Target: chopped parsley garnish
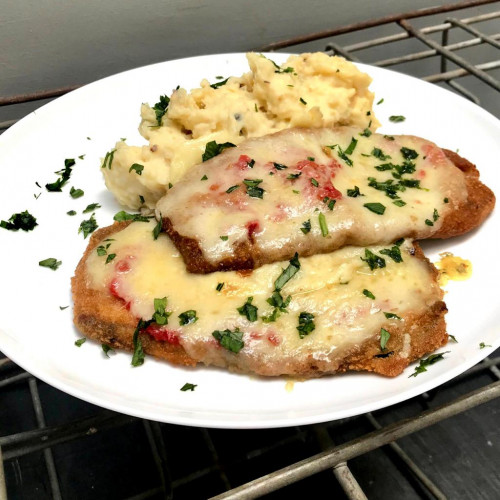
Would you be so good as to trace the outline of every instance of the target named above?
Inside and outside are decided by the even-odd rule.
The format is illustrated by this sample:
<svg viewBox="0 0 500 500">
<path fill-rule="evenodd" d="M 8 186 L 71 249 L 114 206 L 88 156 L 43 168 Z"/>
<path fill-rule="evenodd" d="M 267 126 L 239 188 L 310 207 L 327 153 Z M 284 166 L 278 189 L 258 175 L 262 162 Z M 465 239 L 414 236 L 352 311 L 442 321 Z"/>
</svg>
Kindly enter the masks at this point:
<svg viewBox="0 0 500 500">
<path fill-rule="evenodd" d="M 315 160 L 315 158 L 313 157 L 309 157 L 311 156 L 307 157 L 308 160 L 312 162 L 316 161 Z"/>
<path fill-rule="evenodd" d="M 434 209 L 433 214 L 433 221 L 436 222 L 439 218 L 440 217 L 438 213 L 437 209 Z"/>
<path fill-rule="evenodd" d="M 57 259 L 53 258 L 48 258 L 41 261 L 39 261 L 39 266 L 43 267 L 47 267 L 53 270 L 57 270 L 57 269 L 62 263 L 62 261 L 57 261 Z"/>
<path fill-rule="evenodd" d="M 390 337 L 390 333 L 386 330 L 383 328 L 381 328 L 380 335 L 380 346 L 382 351 L 385 351 L 386 349 L 386 345 Z"/>
<path fill-rule="evenodd" d="M 243 333 L 237 328 L 233 331 L 226 329 L 222 331 L 218 330 L 212 332 L 213 337 L 218 341 L 221 346 L 230 351 L 234 353 L 238 353 L 244 346 L 243 337 Z"/>
<path fill-rule="evenodd" d="M 382 136 L 387 140 L 393 141 L 395 140 L 394 136 L 386 135 Z"/>
<path fill-rule="evenodd" d="M 302 227 L 300 229 L 305 235 L 311 231 L 311 223 L 310 219 L 302 223 Z"/>
<path fill-rule="evenodd" d="M 76 189 L 73 187 L 71 187 L 70 192 L 70 196 L 74 199 L 76 199 L 84 195 L 84 191 L 81 189 Z"/>
<path fill-rule="evenodd" d="M 144 196 L 140 195 L 139 194 L 139 199 L 142 205 L 143 203 L 144 205 L 145 200 Z"/>
<path fill-rule="evenodd" d="M 4 229 L 16 231 L 20 229 L 27 232 L 32 230 L 39 224 L 36 222 L 36 218 L 27 211 L 25 211 L 20 213 L 16 213 L 11 216 L 8 221 L 1 220 L 0 227 L 4 228 Z"/>
<path fill-rule="evenodd" d="M 169 181 L 168 188 L 171 189 L 173 188 L 173 184 L 170 182 Z"/>
<path fill-rule="evenodd" d="M 140 214 L 134 214 L 128 213 L 124 211 L 119 211 L 121 212 L 116 213 L 113 218 L 116 221 L 121 222 L 125 221 L 146 222 L 150 222 L 148 221 L 154 217 L 152 216 L 143 216 Z"/>
<path fill-rule="evenodd" d="M 109 353 L 114 353 L 114 349 L 112 348 L 108 345 L 103 343 L 104 344 L 101 344 L 102 349 L 104 353 L 107 358 L 110 358 Z"/>
<path fill-rule="evenodd" d="M 227 241 L 229 237 L 227 235 L 223 235 L 219 237 L 221 238 L 220 239 L 223 241 Z"/>
<path fill-rule="evenodd" d="M 363 196 L 365 195 L 361 194 L 358 186 L 355 186 L 354 189 L 348 189 L 347 192 L 347 196 L 352 197 L 356 197 Z"/>
<path fill-rule="evenodd" d="M 84 239 L 86 239 L 88 235 L 94 232 L 98 227 L 98 225 L 94 217 L 93 213 L 90 218 L 87 220 L 82 221 L 79 227 L 78 233 L 82 232 L 84 236 Z"/>
<path fill-rule="evenodd" d="M 350 155 L 353 153 L 358 141 L 358 140 L 353 137 L 352 136 L 349 146 L 344 151 L 344 152 L 346 155 Z"/>
<path fill-rule="evenodd" d="M 449 200 L 446 196 L 443 200 L 445 204 L 446 202 L 446 204 L 449 203 Z"/>
<path fill-rule="evenodd" d="M 266 316 L 262 316 L 261 319 L 266 323 L 275 322 L 279 316 L 283 313 L 288 313 L 287 308 L 291 300 L 291 296 L 288 296 L 284 301 L 280 292 L 274 291 L 271 297 L 267 299 L 267 303 L 274 307 L 273 311 L 270 315 Z"/>
<path fill-rule="evenodd" d="M 399 207 L 405 206 L 406 204 L 407 203 L 400 199 L 393 201 L 393 204 Z"/>
<path fill-rule="evenodd" d="M 399 263 L 403 261 L 401 254 L 401 252 L 399 246 L 395 245 L 392 248 L 388 249 L 384 249 L 380 251 L 381 254 L 386 255 L 396 262 L 397 263 Z"/>
<path fill-rule="evenodd" d="M 238 189 L 239 185 L 237 184 L 232 186 L 226 190 L 226 193 L 230 194 L 231 193 L 235 190 Z"/>
<path fill-rule="evenodd" d="M 219 144 L 215 141 L 211 141 L 206 144 L 205 151 L 202 156 L 202 161 L 204 162 L 218 155 L 223 151 L 228 148 L 235 147 L 233 143 L 228 142 Z"/>
<path fill-rule="evenodd" d="M 299 100 L 303 105 L 307 105 L 307 103 L 301 96 Z"/>
<path fill-rule="evenodd" d="M 378 256 L 369 250 L 370 249 L 365 248 L 365 258 L 361 257 L 360 256 L 361 260 L 367 262 L 367 263 L 372 271 L 378 268 L 382 268 L 386 267 L 386 263 L 384 258 Z"/>
<path fill-rule="evenodd" d="M 66 309 L 70 306 L 59 306 L 59 308 L 61 311 Z"/>
<path fill-rule="evenodd" d="M 273 163 L 274 167 L 278 170 L 281 170 L 289 168 L 286 165 L 274 162 Z"/>
<path fill-rule="evenodd" d="M 253 297 L 248 297 L 246 303 L 242 306 L 237 308 L 237 312 L 238 311 L 240 315 L 245 316 L 249 321 L 254 322 L 257 320 L 258 315 L 257 313 L 258 309 L 256 306 L 252 305 Z"/>
<path fill-rule="evenodd" d="M 220 282 L 222 283 L 218 283 L 216 287 L 216 289 L 219 293 L 221 291 L 224 285 L 224 282 Z"/>
<path fill-rule="evenodd" d="M 317 180 L 313 178 L 310 178 L 310 181 L 313 186 L 318 187 L 319 187 L 319 184 Z"/>
<path fill-rule="evenodd" d="M 263 199 L 264 189 L 257 186 L 264 181 L 261 179 L 246 179 L 242 182 L 247 186 L 246 194 L 247 194 L 251 197 L 253 197 Z"/>
<path fill-rule="evenodd" d="M 153 238 L 155 240 L 157 240 L 161 232 L 162 226 L 162 222 L 161 215 L 160 213 L 160 218 L 154 228 L 152 232 Z"/>
<path fill-rule="evenodd" d="M 367 203 L 363 205 L 364 207 L 373 212 L 379 215 L 383 215 L 385 211 L 386 207 L 380 203 L 376 202 L 378 203 Z"/>
<path fill-rule="evenodd" d="M 196 310 L 188 310 L 178 315 L 180 325 L 186 325 L 194 323 L 199 319 L 196 314 Z"/>
<path fill-rule="evenodd" d="M 375 104 L 379 105 L 383 103 L 384 102 L 384 98 L 382 98 Z"/>
<path fill-rule="evenodd" d="M 446 350 L 445 352 L 433 354 L 426 358 L 420 360 L 419 365 L 415 368 L 415 372 L 408 377 L 415 377 L 419 374 L 427 371 L 427 367 L 430 366 L 443 359 L 444 354 L 451 352 Z"/>
<path fill-rule="evenodd" d="M 285 269 L 281 273 L 274 283 L 275 291 L 281 291 L 285 285 L 300 269 L 300 263 L 298 257 L 298 253 L 295 253 L 294 257 L 289 261 L 289 266 Z"/>
<path fill-rule="evenodd" d="M 488 345 L 483 342 L 482 341 L 479 345 L 480 349 L 483 349 L 487 347 L 493 347 L 490 345 Z"/>
<path fill-rule="evenodd" d="M 377 166 L 374 167 L 374 168 L 379 171 L 383 171 L 392 170 L 394 167 L 395 166 L 391 163 L 387 163 Z"/>
<path fill-rule="evenodd" d="M 74 210 L 71 210 L 67 212 L 67 215 L 72 216 L 76 215 L 78 213 Z"/>
<path fill-rule="evenodd" d="M 453 342 L 458 343 L 458 340 L 455 338 L 456 337 L 450 334 L 448 334 L 448 336 Z"/>
<path fill-rule="evenodd" d="M 99 203 L 91 203 L 93 204 L 89 204 L 82 212 L 83 214 L 92 212 L 97 209 L 102 207 L 101 206 Z"/>
<path fill-rule="evenodd" d="M 87 339 L 84 337 L 79 339 L 74 342 L 75 346 L 79 347 L 85 343 Z"/>
<path fill-rule="evenodd" d="M 371 153 L 371 155 L 383 161 L 390 159 L 391 159 L 391 156 L 389 155 L 384 154 L 383 151 L 379 148 L 374 147 Z"/>
<path fill-rule="evenodd" d="M 323 237 L 325 237 L 327 236 L 329 232 L 325 217 L 323 213 L 321 211 L 318 217 L 318 218 L 321 231 Z"/>
<path fill-rule="evenodd" d="M 170 98 L 166 95 L 163 95 L 159 97 L 159 102 L 158 102 L 154 105 L 152 109 L 155 111 L 155 115 L 158 126 L 162 126 L 162 119 L 163 117 L 166 113 L 170 102 Z"/>
<path fill-rule="evenodd" d="M 253 168 L 255 164 L 255 160 L 253 159 L 249 159 L 251 160 L 247 162 L 248 169 L 249 168 Z"/>
<path fill-rule="evenodd" d="M 114 154 L 116 151 L 117 150 L 113 150 L 111 151 L 106 153 L 105 157 L 101 166 L 101 168 L 106 168 L 111 169 L 112 163 L 114 158 Z"/>
<path fill-rule="evenodd" d="M 228 82 L 229 78 L 229 77 L 224 80 L 210 85 L 211 88 L 216 89 L 224 85 Z"/>
<path fill-rule="evenodd" d="M 107 249 L 108 245 L 106 248 L 102 245 L 99 245 L 96 249 L 96 251 L 98 256 L 102 256 L 107 255 Z"/>
<path fill-rule="evenodd" d="M 433 221 L 429 220 L 431 219 L 426 219 L 425 222 L 425 224 L 429 226 L 433 226 L 434 225 Z"/>
<path fill-rule="evenodd" d="M 133 169 L 138 175 L 142 175 L 143 169 L 144 171 L 144 166 L 140 164 L 136 163 L 135 163 L 130 167 L 129 172 L 130 173 Z"/>
<path fill-rule="evenodd" d="M 105 262 L 105 264 L 107 264 L 113 260 L 116 256 L 116 254 L 112 253 L 113 254 L 108 254 L 107 258 Z"/>
<path fill-rule="evenodd" d="M 299 337 L 302 339 L 314 330 L 315 330 L 314 317 L 313 313 L 304 312 L 299 313 L 299 325 L 296 327 L 299 333 Z"/>
<path fill-rule="evenodd" d="M 326 147 L 333 150 L 333 149 L 337 148 L 337 153 L 339 157 L 340 158 L 349 166 L 353 167 L 353 163 L 352 161 L 346 154 L 338 144 L 334 144 L 336 145 L 326 146 Z"/>
<path fill-rule="evenodd" d="M 203 175 L 203 177 L 199 180 L 203 181 L 208 180 L 208 179 L 207 175 Z"/>
<path fill-rule="evenodd" d="M 293 180 L 299 178 L 301 176 L 302 172 L 297 172 L 299 173 L 289 174 L 287 177 L 287 179 Z"/>
<path fill-rule="evenodd" d="M 168 324 L 168 317 L 173 313 L 169 311 L 166 311 L 167 301 L 167 297 L 162 298 L 154 298 L 154 307 L 155 311 L 152 318 L 155 323 L 159 325 L 164 325 Z"/>
<path fill-rule="evenodd" d="M 364 289 L 362 293 L 367 297 L 371 299 L 375 300 L 375 297 L 376 298 L 372 292 L 366 289 Z"/>
<path fill-rule="evenodd" d="M 388 312 L 384 312 L 385 317 L 388 319 L 396 319 L 401 320 L 401 317 L 393 313 Z"/>
<path fill-rule="evenodd" d="M 372 135 L 372 131 L 368 128 L 365 128 L 363 132 L 359 134 L 360 136 L 369 137 Z"/>
<path fill-rule="evenodd" d="M 415 159 L 420 155 L 414 150 L 404 147 L 403 146 L 400 150 L 404 158 L 408 160 Z"/>
<path fill-rule="evenodd" d="M 132 366 L 137 367 L 143 365 L 145 357 L 145 353 L 144 353 L 141 340 L 139 337 L 139 333 L 149 325 L 151 321 L 145 321 L 140 318 L 133 335 L 133 345 L 134 349 L 132 358 L 131 363 Z"/>
<path fill-rule="evenodd" d="M 55 192 L 60 192 L 62 187 L 66 184 L 70 177 L 72 172 L 72 168 L 75 164 L 75 159 L 64 159 L 65 168 L 64 169 L 56 172 L 54 172 L 60 176 L 55 182 L 46 184 L 45 186 L 48 191 Z"/>
<path fill-rule="evenodd" d="M 405 121 L 405 116 L 399 115 L 393 115 L 389 117 L 389 121 L 396 123 Z"/>
<path fill-rule="evenodd" d="M 194 391 L 195 387 L 197 387 L 197 384 L 185 383 L 181 388 L 180 390 L 184 392 L 189 391 Z"/>
</svg>

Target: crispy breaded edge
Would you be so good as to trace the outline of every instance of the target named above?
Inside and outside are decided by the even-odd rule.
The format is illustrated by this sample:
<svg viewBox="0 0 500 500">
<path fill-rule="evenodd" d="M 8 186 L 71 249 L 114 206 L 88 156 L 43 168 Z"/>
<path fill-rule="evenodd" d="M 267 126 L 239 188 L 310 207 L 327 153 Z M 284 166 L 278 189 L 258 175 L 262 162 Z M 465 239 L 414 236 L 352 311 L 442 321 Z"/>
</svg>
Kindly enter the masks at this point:
<svg viewBox="0 0 500 500">
<path fill-rule="evenodd" d="M 352 350 L 341 363 L 320 362 L 312 357 L 304 361 L 299 362 L 292 360 L 287 363 L 287 373 L 275 373 L 273 367 L 263 364 L 255 368 L 255 373 L 266 376 L 289 375 L 304 377 L 312 377 L 330 373 L 336 373 L 350 371 L 368 371 L 392 377 L 398 375 L 413 361 L 435 350 L 446 343 L 448 339 L 444 317 L 446 308 L 441 296 L 423 312 L 406 313 L 401 321 L 395 320 L 387 322 L 384 326 L 391 334 L 384 352 L 380 348 L 380 338 L 377 331 L 370 340 Z M 126 227 L 130 222 L 122 222 L 99 230 L 94 233 L 72 279 L 72 290 L 74 305 L 74 325 L 87 337 L 115 348 L 133 351 L 133 336 L 138 320 L 126 308 L 124 303 L 107 292 L 94 290 L 89 287 L 86 266 L 87 257 L 103 240 Z M 145 353 L 177 365 L 194 366 L 198 362 L 186 354 L 182 346 L 156 340 L 146 333 L 141 333 L 140 337 Z M 432 281 L 437 280 L 438 273 L 434 266 L 426 259 L 420 247 L 415 245 L 415 256 L 426 262 Z M 237 358 L 234 363 L 227 363 L 233 371 L 238 371 Z M 408 343 L 407 335 L 408 333 L 412 342 Z"/>
<path fill-rule="evenodd" d="M 429 237 L 436 239 L 448 238 L 466 233 L 479 226 L 491 212 L 495 205 L 495 194 L 479 180 L 479 173 L 475 165 L 451 151 L 443 149 L 446 156 L 456 167 L 464 173 L 467 192 L 467 199 L 444 217 L 440 228 Z M 162 220 L 162 230 L 168 234 L 181 254 L 189 272 L 203 274 L 218 271 L 241 270 L 253 269 L 273 261 L 264 255 L 257 244 L 253 241 L 247 240 L 239 243 L 234 248 L 233 255 L 214 263 L 207 261 L 197 240 L 189 237 L 184 236 L 177 232 L 169 218 L 165 217 Z M 317 253 L 315 245 L 308 245 L 299 250 L 299 256 L 304 257 Z M 279 253 L 279 260 L 286 260 L 292 257 L 297 249 L 291 248 L 288 253 Z M 419 235 L 412 231 L 407 234 L 401 234 L 400 237 L 414 238 L 419 239 Z M 342 245 L 356 244 L 347 237 Z M 327 251 L 332 251 L 337 248 L 331 248 Z"/>
</svg>

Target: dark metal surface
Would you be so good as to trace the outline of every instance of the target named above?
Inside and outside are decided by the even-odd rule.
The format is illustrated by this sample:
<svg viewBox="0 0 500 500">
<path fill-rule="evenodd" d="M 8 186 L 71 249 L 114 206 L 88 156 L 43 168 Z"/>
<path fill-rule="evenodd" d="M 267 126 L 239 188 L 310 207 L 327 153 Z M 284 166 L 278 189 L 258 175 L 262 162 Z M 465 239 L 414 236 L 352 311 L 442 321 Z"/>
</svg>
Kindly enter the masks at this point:
<svg viewBox="0 0 500 500">
<path fill-rule="evenodd" d="M 348 499 L 415 499 L 426 498 L 495 499 L 500 491 L 500 427 L 498 423 L 500 412 L 500 350 L 493 356 L 433 391 L 374 413 L 323 424 L 271 430 L 211 430 L 161 424 L 110 412 L 68 396 L 36 379 L 0 355 L 0 500 L 10 499 L 157 499 L 254 498 L 261 495 L 274 499 L 309 497 Z M 447 87 L 499 115 L 499 34 L 500 3 L 487 0 L 466 2 L 390 16 L 279 42 L 259 50 L 273 50 L 325 38 L 322 49 L 352 59 L 399 70 Z M 43 90 L 34 94 L 0 98 L 0 107 L 57 97 L 75 87 Z M 16 120 L 0 123 L 0 129 L 7 129 Z M 482 12 L 478 7 L 496 3 Z M 405 45 L 402 51 L 385 50 Z M 344 38 L 354 31 L 355 39 Z M 386 31 L 390 24 L 397 30 Z"/>
</svg>

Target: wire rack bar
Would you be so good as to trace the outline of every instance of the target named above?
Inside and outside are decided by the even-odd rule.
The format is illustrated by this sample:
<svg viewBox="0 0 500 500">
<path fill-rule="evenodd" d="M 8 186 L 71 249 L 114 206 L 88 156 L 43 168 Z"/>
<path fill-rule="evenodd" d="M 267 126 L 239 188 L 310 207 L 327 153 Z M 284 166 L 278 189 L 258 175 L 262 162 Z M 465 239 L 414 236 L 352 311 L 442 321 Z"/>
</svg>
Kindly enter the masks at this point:
<svg viewBox="0 0 500 500">
<path fill-rule="evenodd" d="M 481 32 L 461 21 L 455 18 L 450 18 L 449 21 L 452 25 L 459 27 L 468 32 L 474 35 L 483 41 L 489 44 L 498 49 L 500 49 L 500 43 L 497 42 L 496 39 Z"/>
<path fill-rule="evenodd" d="M 4 469 L 3 464 L 3 459 L 2 450 L 0 446 L 0 500 L 7 500 L 7 496 L 6 485 Z"/>
<path fill-rule="evenodd" d="M 474 0 L 421 9 L 404 13 L 400 13 L 386 16 L 379 18 L 343 26 L 333 29 L 296 37 L 262 46 L 254 50 L 262 52 L 267 51 L 272 51 L 299 44 L 315 41 L 321 39 L 361 30 L 400 21 L 406 19 L 429 16 L 473 7 L 493 3 L 498 0 Z"/>
<path fill-rule="evenodd" d="M 62 500 L 58 478 L 51 448 L 49 446 L 43 450 L 44 457 L 49 478 L 52 495 L 53 500 Z M 29 387 L 38 427 L 41 430 L 45 429 L 46 425 L 43 411 L 37 386 L 37 382 L 35 378 L 30 378 L 29 383 Z"/>
<path fill-rule="evenodd" d="M 250 482 L 220 495 L 215 496 L 212 500 L 249 500 L 269 493 L 353 458 L 378 448 L 398 439 L 430 426 L 479 405 L 500 397 L 500 380 L 468 394 L 435 409 L 425 411 L 416 417 L 405 419 L 373 432 L 326 452 L 321 453 Z"/>
<path fill-rule="evenodd" d="M 345 49 L 351 52 L 370 48 L 388 43 L 400 41 L 410 38 L 410 36 L 405 30 L 403 32 L 356 43 L 344 46 Z M 471 24 L 491 20 L 500 17 L 500 12 L 493 12 L 491 13 L 483 14 L 468 18 L 461 19 L 464 24 Z M 448 22 L 426 27 L 421 29 L 422 33 L 427 34 L 433 33 L 441 31 L 446 32 L 453 27 L 451 23 Z"/>
<path fill-rule="evenodd" d="M 440 500 L 446 500 L 446 496 L 444 494 L 430 479 L 422 470 L 397 443 L 391 441 L 388 445 L 391 449 L 412 473 L 435 499 Z M 372 413 L 365 414 L 365 416 L 372 426 L 377 430 L 382 429 L 382 425 L 375 418 Z"/>
<path fill-rule="evenodd" d="M 500 83 L 495 79 L 485 72 L 477 67 L 471 64 L 465 59 L 462 57 L 457 55 L 453 52 L 421 33 L 421 31 L 415 28 L 407 21 L 403 19 L 399 23 L 403 28 L 407 30 L 410 34 L 438 52 L 439 53 L 463 68 L 495 89 L 500 91 Z"/>
</svg>

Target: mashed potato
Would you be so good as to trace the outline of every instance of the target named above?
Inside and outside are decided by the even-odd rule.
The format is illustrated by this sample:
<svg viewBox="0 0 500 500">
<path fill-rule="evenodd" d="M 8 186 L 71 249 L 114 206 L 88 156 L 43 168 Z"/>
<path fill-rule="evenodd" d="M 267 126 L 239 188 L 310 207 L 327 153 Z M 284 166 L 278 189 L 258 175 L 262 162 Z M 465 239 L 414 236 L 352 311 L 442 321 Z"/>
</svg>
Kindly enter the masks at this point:
<svg viewBox="0 0 500 500">
<path fill-rule="evenodd" d="M 149 146 L 135 147 L 122 142 L 116 144 L 111 164 L 102 169 L 107 187 L 121 204 L 133 209 L 143 207 L 154 208 L 156 203 L 191 166 L 201 162 L 206 143 L 210 142 L 238 144 L 248 137 L 261 136 L 294 126 L 315 127 L 350 125 L 376 130 L 379 124 L 372 111 L 373 95 L 368 89 L 372 79 L 345 59 L 320 53 L 293 55 L 281 66 L 260 54 L 250 53 L 247 57 L 251 71 L 240 77 L 232 77 L 215 88 L 206 80 L 201 81 L 201 87 L 190 92 L 180 88 L 173 92 L 166 112 L 158 125 L 154 108 L 144 103 L 141 109 L 142 122 L 139 129 L 142 136 L 149 141 Z M 137 169 L 129 170 L 135 163 L 143 167 L 139 176 Z"/>
</svg>

